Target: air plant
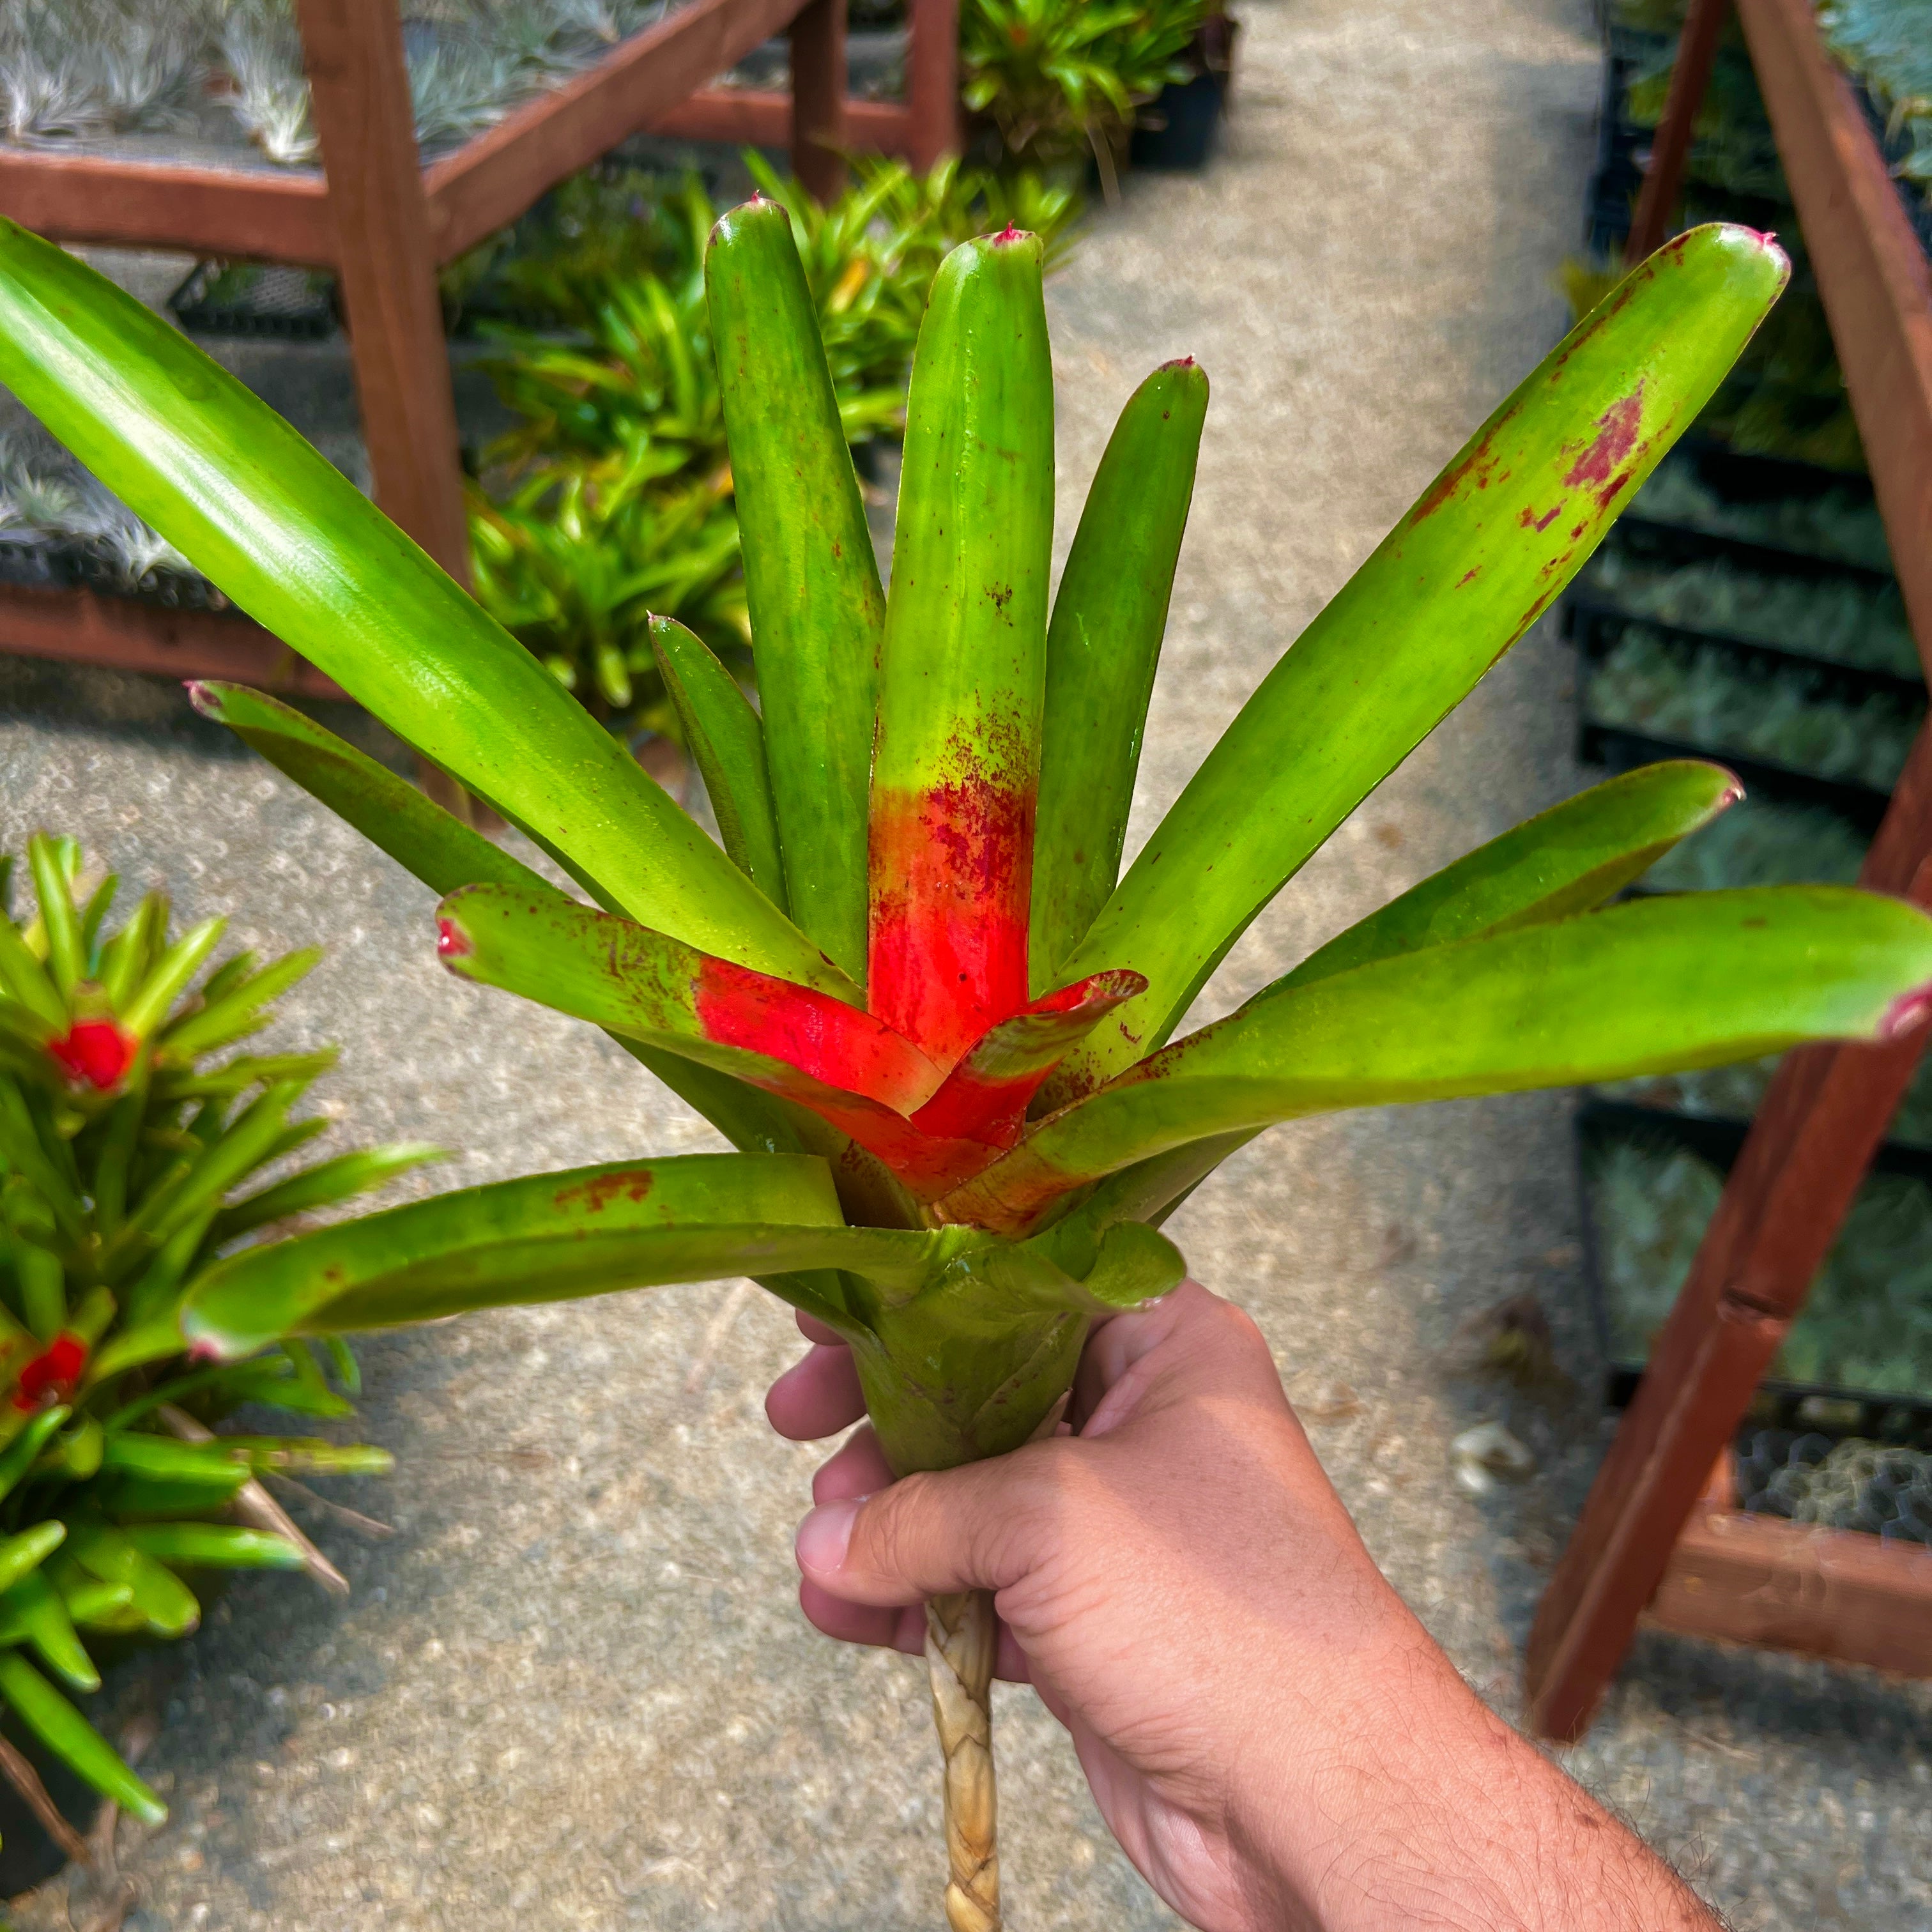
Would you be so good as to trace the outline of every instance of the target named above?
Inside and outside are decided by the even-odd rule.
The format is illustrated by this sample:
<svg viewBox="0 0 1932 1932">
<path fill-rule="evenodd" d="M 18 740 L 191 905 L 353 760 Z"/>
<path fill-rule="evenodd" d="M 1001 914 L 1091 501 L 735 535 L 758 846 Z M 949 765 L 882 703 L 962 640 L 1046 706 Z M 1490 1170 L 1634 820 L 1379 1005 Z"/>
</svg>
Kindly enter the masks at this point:
<svg viewBox="0 0 1932 1932">
<path fill-rule="evenodd" d="M 1795 653 L 1910 678 L 1921 675 L 1918 652 L 1898 585 L 1846 576 L 1802 575 L 1753 570 L 1719 556 L 1666 565 L 1612 543 L 1601 550 L 1579 581 L 1594 594 L 1632 614 L 1676 626 L 1774 646 Z"/>
<path fill-rule="evenodd" d="M 1527 377 L 1271 671 L 1124 875 L 1123 836 L 1208 392 L 1191 358 L 1159 368 L 1130 399 L 1096 476 L 1055 597 L 1050 597 L 1053 398 L 1037 238 L 1010 230 L 957 248 L 937 277 L 914 361 L 890 597 L 884 595 L 790 215 L 760 200 L 719 223 L 706 268 L 763 704 L 756 712 L 700 642 L 669 621 L 652 628 L 721 821 L 722 850 L 504 633 L 260 400 L 84 264 L 17 229 L 0 230 L 0 379 L 257 618 L 554 855 L 591 904 L 556 888 L 300 713 L 234 685 L 196 686 L 196 700 L 442 894 L 436 944 L 449 970 L 602 1025 L 741 1151 L 622 1162 L 460 1191 L 222 1261 L 180 1309 L 180 1336 L 198 1355 L 226 1361 L 288 1333 L 320 1335 L 664 1282 L 746 1274 L 848 1340 L 882 1448 L 901 1473 L 995 1455 L 1028 1439 L 1057 1410 L 1094 1319 L 1168 1289 L 1184 1264 L 1157 1224 L 1232 1150 L 1274 1123 L 1338 1108 L 1490 1093 L 1723 1062 L 1814 1036 L 1890 1037 L 1921 1018 L 1932 976 L 1932 922 L 1904 902 L 1822 887 L 1606 901 L 1736 795 L 1728 773 L 1695 762 L 1627 774 L 1484 845 L 1334 940 L 1235 1012 L 1166 1043 L 1231 946 L 1281 886 L 1550 604 L 1738 352 L 1784 281 L 1783 256 L 1748 230 L 1701 230 L 1661 250 Z M 931 1605 L 929 1654 L 945 1757 L 952 1924 L 999 1923 L 989 1725 L 992 1600 L 972 1593 Z"/>
<path fill-rule="evenodd" d="M 1782 1516 L 1793 1521 L 1880 1535 L 1887 1541 L 1921 1544 L 1932 1543 L 1932 1453 L 1902 1444 L 1849 1438 L 1832 1444 L 1818 1436 L 1792 1438 L 1790 1430 L 1765 1429 L 1738 1444 L 1736 1474 L 1741 1507 L 1748 1511 Z"/>
<path fill-rule="evenodd" d="M 176 1310 L 220 1253 L 332 1208 L 434 1156 L 436 1150 L 400 1144 L 347 1153 L 302 1168 L 290 1161 L 327 1124 L 293 1112 L 335 1053 L 230 1054 L 320 957 L 309 951 L 265 962 L 244 951 L 194 983 L 218 946 L 226 922 L 214 918 L 171 937 L 167 901 L 151 892 L 118 931 L 108 927 L 118 883 L 111 874 L 78 893 L 79 844 L 37 833 L 26 847 L 34 900 L 18 915 L 5 904 L 13 860 L 0 859 L 0 1696 L 32 1733 L 103 1795 L 152 1822 L 165 1810 L 28 1658 L 82 1691 L 100 1682 L 80 1632 L 169 1639 L 196 1627 L 200 1605 L 181 1570 L 305 1567 L 331 1588 L 348 1587 L 270 1496 L 261 1480 L 309 1472 L 380 1472 L 390 1462 L 382 1450 L 296 1437 L 212 1434 L 208 1425 L 245 1402 L 325 1419 L 350 1412 L 309 1346 L 273 1338 L 232 1366 L 188 1361 Z M 353 1357 L 332 1341 L 326 1356 L 344 1388 L 357 1387 Z M 46 1816 L 51 1804 L 34 1782 L 26 1792 Z"/>
<path fill-rule="evenodd" d="M 1817 776 L 1889 791 L 1904 765 L 1924 710 L 1882 692 L 1852 700 L 1829 694 L 1815 674 L 1782 669 L 1766 676 L 1748 673 L 1723 646 L 1706 644 L 1689 652 L 1642 625 L 1632 625 L 1589 674 L 1586 709 L 1598 720 L 1723 754 L 1755 758 Z"/>
<path fill-rule="evenodd" d="M 18 431 L 0 432 L 0 535 L 19 541 L 62 542 L 73 545 L 104 572 L 112 587 L 128 592 L 154 590 L 160 575 L 192 576 L 192 567 L 182 554 L 56 446 Z"/>
<path fill-rule="evenodd" d="M 46 140 L 165 127 L 176 122 L 190 102 L 208 48 L 207 10 L 189 0 L 14 0 L 0 16 L 0 130 L 14 140 Z"/>
</svg>

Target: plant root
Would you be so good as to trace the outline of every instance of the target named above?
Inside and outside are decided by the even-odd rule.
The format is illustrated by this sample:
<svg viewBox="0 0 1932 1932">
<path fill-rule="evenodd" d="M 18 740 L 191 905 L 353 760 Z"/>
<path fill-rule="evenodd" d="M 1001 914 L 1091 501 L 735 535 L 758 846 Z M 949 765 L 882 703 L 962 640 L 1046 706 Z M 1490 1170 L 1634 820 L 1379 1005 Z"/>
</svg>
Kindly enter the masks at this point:
<svg viewBox="0 0 1932 1932">
<path fill-rule="evenodd" d="M 991 1743 L 990 1684 L 996 1648 L 997 1622 L 991 1592 L 971 1592 L 934 1597 L 926 1605 L 926 1646 L 936 1724 L 944 1760 L 944 1820 L 949 1866 L 945 1910 L 950 1932 L 1002 1932 L 999 1898 L 995 1778 Z"/>
</svg>

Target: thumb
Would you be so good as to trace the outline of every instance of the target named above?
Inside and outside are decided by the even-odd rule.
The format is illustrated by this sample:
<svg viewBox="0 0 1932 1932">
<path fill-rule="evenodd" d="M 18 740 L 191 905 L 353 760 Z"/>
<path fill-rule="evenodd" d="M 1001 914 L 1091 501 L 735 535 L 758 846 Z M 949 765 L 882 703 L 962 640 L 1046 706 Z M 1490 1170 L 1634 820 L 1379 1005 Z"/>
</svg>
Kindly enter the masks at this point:
<svg viewBox="0 0 1932 1932">
<path fill-rule="evenodd" d="M 1040 1496 L 1063 1444 L 1043 1442 L 994 1460 L 946 1472 L 911 1474 L 870 1497 L 830 1502 L 812 1510 L 802 1521 L 796 1540 L 796 1556 L 804 1576 L 834 1597 L 855 1604 L 884 1606 L 913 1604 L 937 1594 L 969 1589 L 1003 1590 L 1028 1573 L 1041 1543 Z"/>
</svg>

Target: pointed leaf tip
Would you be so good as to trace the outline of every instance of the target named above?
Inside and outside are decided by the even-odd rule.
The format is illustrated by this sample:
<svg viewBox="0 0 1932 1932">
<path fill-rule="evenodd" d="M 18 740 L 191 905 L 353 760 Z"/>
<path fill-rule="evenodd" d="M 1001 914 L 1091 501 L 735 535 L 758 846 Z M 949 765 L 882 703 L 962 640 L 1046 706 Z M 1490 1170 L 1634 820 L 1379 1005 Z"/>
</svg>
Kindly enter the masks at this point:
<svg viewBox="0 0 1932 1932">
<path fill-rule="evenodd" d="M 1877 1039 L 1888 1042 L 1897 1040 L 1914 1030 L 1932 1012 L 1932 983 L 1916 988 L 1898 997 L 1887 1010 L 1877 1027 Z"/>
<path fill-rule="evenodd" d="M 218 688 L 202 680 L 184 680 L 184 688 L 192 706 L 200 715 L 220 722 L 223 716 L 220 694 Z"/>
</svg>

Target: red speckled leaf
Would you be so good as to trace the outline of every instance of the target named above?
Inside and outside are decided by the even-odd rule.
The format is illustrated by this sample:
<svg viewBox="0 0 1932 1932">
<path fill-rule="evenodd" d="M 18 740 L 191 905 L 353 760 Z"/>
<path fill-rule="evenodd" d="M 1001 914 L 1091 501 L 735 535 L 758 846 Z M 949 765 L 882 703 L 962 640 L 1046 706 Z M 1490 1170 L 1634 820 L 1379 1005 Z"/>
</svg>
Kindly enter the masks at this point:
<svg viewBox="0 0 1932 1932">
<path fill-rule="evenodd" d="M 873 1012 L 945 1066 L 1026 1004 L 1033 829 L 1040 762 L 1053 494 L 1052 391 L 1037 238 L 1010 232 L 956 248 L 940 269 L 921 332 L 911 383 L 880 685 L 870 820 L 868 1002 Z"/>
</svg>

